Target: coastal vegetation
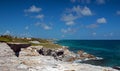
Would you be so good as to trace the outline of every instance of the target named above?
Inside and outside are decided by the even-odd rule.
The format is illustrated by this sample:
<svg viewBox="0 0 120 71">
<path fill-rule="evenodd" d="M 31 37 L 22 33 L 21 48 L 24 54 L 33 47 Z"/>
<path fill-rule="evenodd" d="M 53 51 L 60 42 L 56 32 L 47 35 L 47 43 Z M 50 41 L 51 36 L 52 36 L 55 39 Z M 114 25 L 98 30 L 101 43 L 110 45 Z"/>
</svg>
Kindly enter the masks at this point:
<svg viewBox="0 0 120 71">
<path fill-rule="evenodd" d="M 44 39 L 40 38 L 34 38 L 30 37 L 32 38 L 24 37 L 17 37 L 9 35 L 1 35 L 0 38 L 0 42 L 13 43 L 24 43 L 31 44 L 33 46 L 42 46 L 48 48 L 59 48 L 63 47 L 57 44 L 55 44 L 51 41 L 53 40 Z"/>
</svg>

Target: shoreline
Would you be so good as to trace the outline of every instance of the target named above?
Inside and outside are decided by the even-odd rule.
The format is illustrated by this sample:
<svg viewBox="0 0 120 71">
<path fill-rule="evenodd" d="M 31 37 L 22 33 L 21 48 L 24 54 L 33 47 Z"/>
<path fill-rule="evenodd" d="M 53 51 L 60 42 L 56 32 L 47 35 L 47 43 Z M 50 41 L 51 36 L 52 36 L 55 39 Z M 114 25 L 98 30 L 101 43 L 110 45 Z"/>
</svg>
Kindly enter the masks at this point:
<svg viewBox="0 0 120 71">
<path fill-rule="evenodd" d="M 41 55 L 35 50 L 38 50 L 44 47 L 40 46 L 31 46 L 26 48 L 22 48 L 20 52 L 19 57 L 17 57 L 15 56 L 13 51 L 11 51 L 10 47 L 5 43 L 0 43 L 1 52 L 0 53 L 2 53 L 4 53 L 3 54 L 4 55 L 0 56 L 1 61 L 0 59 L 0 70 L 4 71 L 4 69 L 9 69 L 5 71 L 29 71 L 33 70 L 31 71 L 119 71 L 117 70 L 116 70 L 110 67 L 106 67 L 98 66 L 87 64 L 81 63 L 65 62 L 59 60 L 55 60 L 54 57 L 50 56 L 47 56 Z M 13 54 L 6 54 L 9 52 Z M 5 51 L 8 51 L 6 52 L 4 51 L 7 50 Z M 9 56 L 11 57 L 8 57 Z"/>
<path fill-rule="evenodd" d="M 96 59 L 91 59 L 87 58 L 83 60 L 81 60 L 79 59 L 74 61 L 74 62 L 78 62 L 76 63 L 80 62 L 92 60 L 94 61 L 95 60 L 103 60 L 105 58 L 95 56 Z M 78 54 L 74 52 L 69 50 L 69 46 L 64 46 L 60 45 L 64 48 L 66 48 L 71 52 L 75 54 L 76 54 L 77 57 Z M 90 54 L 82 50 L 78 50 L 77 52 L 82 51 L 84 55 L 85 54 Z M 58 43 L 58 45 L 59 45 L 59 44 Z M 91 53 L 91 55 L 92 55 L 92 54 Z"/>
<path fill-rule="evenodd" d="M 93 40 L 88 41 L 84 40 L 76 40 L 70 41 L 72 40 L 68 41 L 70 40 L 62 40 L 57 42 L 59 43 L 57 44 L 66 45 L 70 46 L 69 49 L 74 52 L 76 53 L 78 50 L 82 50 L 82 49 L 86 51 L 87 53 L 94 54 L 96 56 L 98 56 L 104 58 L 102 61 L 94 61 L 97 63 L 93 63 L 95 62 L 93 61 L 88 62 L 88 61 L 84 63 L 87 63 L 95 65 L 106 66 L 112 67 L 116 66 L 120 66 L 120 63 L 119 58 L 120 56 L 119 55 L 120 51 L 119 53 L 120 49 L 119 51 L 119 45 L 120 41 L 95 41 L 97 40 L 93 41 L 95 40 L 91 41 Z"/>
</svg>

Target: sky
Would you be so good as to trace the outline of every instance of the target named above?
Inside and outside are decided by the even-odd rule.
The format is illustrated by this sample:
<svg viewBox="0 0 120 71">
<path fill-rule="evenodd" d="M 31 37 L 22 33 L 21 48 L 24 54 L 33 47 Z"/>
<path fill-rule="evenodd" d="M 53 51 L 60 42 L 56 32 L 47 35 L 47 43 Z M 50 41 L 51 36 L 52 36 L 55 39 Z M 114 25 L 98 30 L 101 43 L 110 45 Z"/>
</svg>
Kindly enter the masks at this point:
<svg viewBox="0 0 120 71">
<path fill-rule="evenodd" d="M 9 34 L 14 36 L 25 37 L 32 37 L 47 38 L 52 39 L 50 38 L 59 39 L 120 39 L 120 0 L 0 0 L 0 35 L 4 35 Z"/>
</svg>

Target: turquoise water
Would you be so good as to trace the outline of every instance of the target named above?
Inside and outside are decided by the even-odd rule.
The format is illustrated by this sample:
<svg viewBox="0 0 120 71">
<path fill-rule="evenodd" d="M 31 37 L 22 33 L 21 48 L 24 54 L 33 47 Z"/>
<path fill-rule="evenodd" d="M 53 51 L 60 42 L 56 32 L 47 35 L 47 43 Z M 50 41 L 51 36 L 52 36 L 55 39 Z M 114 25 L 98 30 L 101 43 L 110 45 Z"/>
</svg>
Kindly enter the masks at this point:
<svg viewBox="0 0 120 71">
<path fill-rule="evenodd" d="M 87 63 L 95 65 L 108 66 L 120 66 L 120 40 L 61 40 L 57 41 L 57 45 L 58 44 L 66 46 L 69 46 L 69 49 L 74 52 L 77 52 L 79 50 L 83 50 L 88 53 L 92 54 L 96 56 L 104 58 L 102 59 L 104 60 L 96 61 L 87 61 L 83 63 Z"/>
</svg>

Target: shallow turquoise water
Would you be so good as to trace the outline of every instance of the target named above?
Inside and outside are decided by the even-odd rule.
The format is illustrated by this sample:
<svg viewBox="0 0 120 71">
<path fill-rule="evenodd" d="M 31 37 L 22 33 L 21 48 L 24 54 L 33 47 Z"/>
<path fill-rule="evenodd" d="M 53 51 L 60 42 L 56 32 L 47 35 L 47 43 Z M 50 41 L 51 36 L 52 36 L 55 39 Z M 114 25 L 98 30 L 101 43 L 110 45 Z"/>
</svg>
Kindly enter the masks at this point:
<svg viewBox="0 0 120 71">
<path fill-rule="evenodd" d="M 84 51 L 99 57 L 105 58 L 103 60 L 99 61 L 88 61 L 85 63 L 89 63 L 94 65 L 109 66 L 120 66 L 120 40 L 60 40 L 56 42 L 58 43 L 57 44 L 63 45 L 65 46 L 69 46 L 69 49 L 72 51 L 77 52 L 79 50 L 84 50 Z"/>
</svg>

